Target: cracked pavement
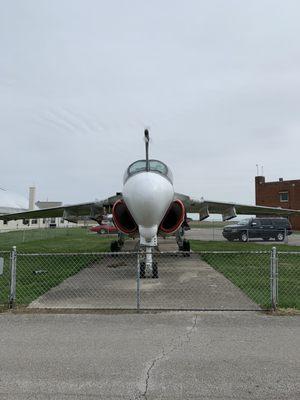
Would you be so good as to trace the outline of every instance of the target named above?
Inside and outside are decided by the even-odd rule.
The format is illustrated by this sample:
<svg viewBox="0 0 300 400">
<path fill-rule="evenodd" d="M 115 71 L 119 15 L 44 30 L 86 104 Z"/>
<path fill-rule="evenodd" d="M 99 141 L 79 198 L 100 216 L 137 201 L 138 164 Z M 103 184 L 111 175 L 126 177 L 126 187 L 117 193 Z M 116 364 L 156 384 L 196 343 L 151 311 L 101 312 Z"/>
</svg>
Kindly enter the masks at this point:
<svg viewBox="0 0 300 400">
<path fill-rule="evenodd" d="M 300 316 L 271 316 L 256 312 L 167 312 L 154 314 L 0 314 L 0 352 L 1 358 L 0 399 L 13 400 L 36 399 L 40 400 L 91 399 L 126 399 L 130 400 L 179 399 L 273 399 L 297 400 L 300 396 Z"/>
<path fill-rule="evenodd" d="M 156 365 L 159 361 L 167 357 L 174 351 L 185 344 L 190 342 L 190 336 L 195 328 L 196 328 L 197 319 L 197 315 L 196 314 L 193 318 L 193 323 L 192 327 L 188 329 L 186 333 L 179 336 L 176 340 L 177 343 L 175 345 L 171 345 L 170 349 L 168 350 L 167 351 L 165 347 L 163 347 L 161 355 L 160 355 L 153 360 L 150 365 L 148 369 L 147 368 L 145 383 L 145 389 L 141 396 L 147 399 L 148 390 L 149 386 L 150 376 L 152 370 Z M 188 340 L 183 340 L 186 338 Z"/>
</svg>

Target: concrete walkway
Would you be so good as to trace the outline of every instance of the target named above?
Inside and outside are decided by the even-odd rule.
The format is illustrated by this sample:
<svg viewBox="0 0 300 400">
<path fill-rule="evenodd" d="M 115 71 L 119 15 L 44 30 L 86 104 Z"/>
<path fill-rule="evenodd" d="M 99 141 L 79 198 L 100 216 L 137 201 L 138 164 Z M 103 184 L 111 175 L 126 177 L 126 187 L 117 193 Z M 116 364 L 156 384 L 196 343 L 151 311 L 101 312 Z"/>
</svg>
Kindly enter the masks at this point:
<svg viewBox="0 0 300 400">
<path fill-rule="evenodd" d="M 159 269 L 159 279 L 148 278 L 140 280 L 140 307 L 146 309 L 198 309 L 251 310 L 260 308 L 248 298 L 244 293 L 221 274 L 211 267 L 196 254 L 186 257 L 179 255 L 161 255 L 157 254 Z M 115 257 L 107 256 L 65 280 L 59 285 L 53 288 L 30 304 L 29 308 L 68 308 L 91 309 L 116 308 L 135 309 L 137 305 L 136 289 L 137 285 L 137 255 L 119 255 Z M 176 249 L 174 242 L 166 241 L 160 249 Z"/>
</svg>

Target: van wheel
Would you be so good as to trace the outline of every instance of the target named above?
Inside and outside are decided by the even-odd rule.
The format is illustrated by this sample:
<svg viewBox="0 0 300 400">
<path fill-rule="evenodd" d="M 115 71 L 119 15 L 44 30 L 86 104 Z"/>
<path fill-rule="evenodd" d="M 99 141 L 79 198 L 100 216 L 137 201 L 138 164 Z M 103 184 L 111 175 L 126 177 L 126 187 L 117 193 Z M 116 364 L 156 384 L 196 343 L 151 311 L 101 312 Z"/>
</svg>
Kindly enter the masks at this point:
<svg viewBox="0 0 300 400">
<path fill-rule="evenodd" d="M 248 241 L 248 237 L 247 232 L 242 232 L 239 239 L 241 242 L 246 242 Z"/>
<path fill-rule="evenodd" d="M 284 239 L 284 234 L 282 232 L 278 232 L 276 235 L 275 239 L 277 240 L 275 241 L 283 241 Z"/>
</svg>

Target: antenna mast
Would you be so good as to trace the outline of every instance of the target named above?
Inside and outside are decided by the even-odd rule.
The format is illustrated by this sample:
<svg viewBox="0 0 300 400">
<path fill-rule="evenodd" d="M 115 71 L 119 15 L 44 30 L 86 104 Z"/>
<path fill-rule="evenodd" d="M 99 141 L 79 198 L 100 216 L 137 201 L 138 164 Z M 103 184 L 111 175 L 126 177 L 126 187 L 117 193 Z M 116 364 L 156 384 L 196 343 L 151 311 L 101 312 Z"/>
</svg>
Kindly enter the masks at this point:
<svg viewBox="0 0 300 400">
<path fill-rule="evenodd" d="M 150 171 L 149 154 L 149 142 L 150 138 L 149 137 L 149 133 L 148 129 L 145 129 L 144 134 L 145 139 L 146 155 L 146 171 L 148 172 Z"/>
</svg>

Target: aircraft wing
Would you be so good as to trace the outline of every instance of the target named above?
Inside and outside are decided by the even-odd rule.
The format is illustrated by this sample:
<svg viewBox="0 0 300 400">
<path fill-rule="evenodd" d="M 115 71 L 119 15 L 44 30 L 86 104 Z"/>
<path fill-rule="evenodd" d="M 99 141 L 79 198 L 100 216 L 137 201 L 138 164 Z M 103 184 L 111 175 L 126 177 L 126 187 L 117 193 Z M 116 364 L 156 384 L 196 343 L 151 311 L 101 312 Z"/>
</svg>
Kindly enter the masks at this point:
<svg viewBox="0 0 300 400">
<path fill-rule="evenodd" d="M 0 220 L 8 221 L 12 220 L 29 219 L 42 218 L 61 217 L 72 222 L 77 222 L 80 217 L 84 217 L 96 220 L 101 219 L 103 214 L 110 213 L 113 205 L 117 199 L 122 198 L 121 194 L 116 194 L 118 195 L 112 196 L 107 199 L 99 201 L 87 203 L 83 203 L 71 205 L 65 205 L 57 207 L 27 211 L 17 212 L 8 214 L 4 214 L 0 215 Z"/>
<path fill-rule="evenodd" d="M 239 214 L 251 215 L 276 216 L 286 217 L 294 215 L 300 215 L 300 210 L 285 209 L 278 207 L 257 206 L 253 205 L 246 205 L 228 202 L 224 202 L 208 201 L 203 199 L 199 200 L 193 199 L 186 195 L 178 194 L 178 198 L 182 200 L 186 208 L 186 211 L 190 213 L 199 213 L 200 220 L 203 220 L 209 217 L 210 213 L 215 214 L 222 214 L 223 221 L 225 221 L 235 217 Z"/>
</svg>

